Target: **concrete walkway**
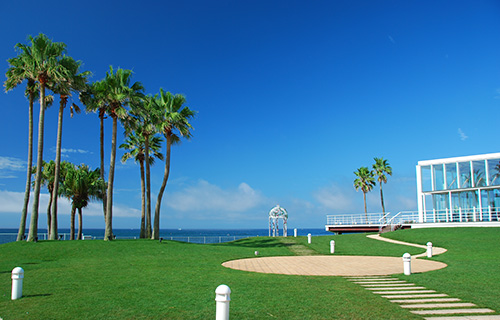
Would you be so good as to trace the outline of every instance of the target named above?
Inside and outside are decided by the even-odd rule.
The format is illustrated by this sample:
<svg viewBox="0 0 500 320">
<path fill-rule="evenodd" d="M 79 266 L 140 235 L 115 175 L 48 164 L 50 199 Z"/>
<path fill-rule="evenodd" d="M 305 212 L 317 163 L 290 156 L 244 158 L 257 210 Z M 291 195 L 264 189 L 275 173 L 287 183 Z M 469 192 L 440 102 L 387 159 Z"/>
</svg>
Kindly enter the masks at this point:
<svg viewBox="0 0 500 320">
<path fill-rule="evenodd" d="M 398 274 L 403 273 L 403 264 L 402 257 L 366 256 L 314 255 L 307 256 L 294 256 L 264 257 L 241 259 L 224 262 L 222 265 L 229 268 L 246 271 L 277 274 L 300 275 L 333 276 L 352 276 L 385 275 Z M 441 269 L 447 266 L 445 263 L 429 260 L 415 259 L 426 255 L 425 251 L 424 253 L 412 257 L 411 269 L 413 273 L 418 273 Z M 407 245 L 426 249 L 426 246 L 404 242 L 383 238 L 378 235 L 369 235 L 368 237 L 372 239 Z M 434 248 L 434 255 L 442 253 L 447 249 L 439 248 Z"/>
<path fill-rule="evenodd" d="M 367 237 L 373 239 L 397 244 L 409 246 L 420 248 L 427 250 L 427 246 L 425 245 L 416 244 L 400 241 L 382 237 L 378 234 L 375 234 L 371 235 L 367 235 Z M 438 247 L 433 247 L 433 256 L 441 254 L 447 251 L 447 249 Z M 426 257 L 426 250 L 425 252 L 417 255 L 413 256 L 414 258 L 425 257 Z"/>
<path fill-rule="evenodd" d="M 480 308 L 476 304 L 468 302 L 462 302 L 459 298 L 450 297 L 446 294 L 437 292 L 397 278 L 368 276 L 360 277 L 346 277 L 348 280 L 358 284 L 368 290 L 397 304 L 402 308 L 408 309 L 411 313 L 429 317 L 424 318 L 431 320 L 465 320 L 469 319 L 480 320 L 500 320 L 500 315 L 494 314 L 494 310 L 487 308 Z M 438 315 L 444 315 L 444 317 L 435 317 Z"/>
</svg>

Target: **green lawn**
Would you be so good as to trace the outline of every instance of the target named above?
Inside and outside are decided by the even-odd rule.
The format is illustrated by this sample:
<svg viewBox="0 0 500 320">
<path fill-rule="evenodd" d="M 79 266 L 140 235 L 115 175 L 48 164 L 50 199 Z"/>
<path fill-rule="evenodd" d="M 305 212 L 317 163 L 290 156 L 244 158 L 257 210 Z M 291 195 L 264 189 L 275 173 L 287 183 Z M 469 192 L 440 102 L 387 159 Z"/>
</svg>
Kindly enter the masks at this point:
<svg viewBox="0 0 500 320">
<path fill-rule="evenodd" d="M 230 314 L 233 319 L 420 319 L 400 307 L 340 277 L 296 276 L 261 274 L 228 269 L 221 266 L 223 261 L 254 256 L 254 251 L 259 250 L 262 256 L 293 255 L 289 245 L 269 237 L 256 237 L 225 244 L 201 245 L 165 241 L 161 243 L 149 240 L 89 241 L 71 241 L 27 243 L 12 243 L 0 245 L 0 319 L 209 319 L 215 317 L 215 287 L 225 283 L 232 289 Z M 446 254 L 433 258 L 447 263 L 451 266 L 442 270 L 411 276 L 411 281 L 499 311 L 499 302 L 494 300 L 499 293 L 500 249 L 500 229 L 480 229 L 413 230 L 391 233 L 391 237 L 424 244 L 428 241 L 450 249 Z M 401 256 L 404 252 L 419 253 L 423 250 L 367 239 L 363 234 L 315 237 L 309 246 L 306 237 L 290 238 L 321 254 L 329 253 L 329 240 L 336 239 L 336 254 L 377 255 Z M 10 277 L 11 269 L 20 265 L 25 271 L 23 298 L 15 301 L 10 300 L 11 281 Z M 465 257 L 460 253 L 468 252 L 468 238 L 482 248 L 473 250 Z M 493 273 L 487 266 L 494 267 Z M 492 254 L 484 254 L 491 249 Z"/>
<path fill-rule="evenodd" d="M 432 289 L 436 289 L 460 298 L 468 302 L 472 302 L 484 307 L 489 307 L 500 313 L 500 228 L 438 228 L 434 229 L 419 229 L 408 231 L 398 231 L 385 234 L 388 238 L 422 244 L 432 241 L 433 245 L 449 249 L 446 253 L 433 257 L 433 260 L 444 262 L 448 264 L 447 268 L 431 272 L 412 275 L 412 281 Z"/>
</svg>

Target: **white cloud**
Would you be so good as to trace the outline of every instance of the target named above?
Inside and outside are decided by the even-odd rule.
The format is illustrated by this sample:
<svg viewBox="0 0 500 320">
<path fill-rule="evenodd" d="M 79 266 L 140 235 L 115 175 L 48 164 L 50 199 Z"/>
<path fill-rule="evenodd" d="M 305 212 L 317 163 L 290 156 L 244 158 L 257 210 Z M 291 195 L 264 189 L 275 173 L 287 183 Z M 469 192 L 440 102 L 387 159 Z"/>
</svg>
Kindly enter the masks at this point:
<svg viewBox="0 0 500 320">
<path fill-rule="evenodd" d="M 391 43 L 396 44 L 395 40 L 394 39 L 391 35 L 388 35 L 388 38 Z"/>
<path fill-rule="evenodd" d="M 92 152 L 86 150 L 78 149 L 70 149 L 62 148 L 61 151 L 61 153 L 74 153 L 85 154 L 89 153 L 92 154 Z"/>
<path fill-rule="evenodd" d="M 411 211 L 416 210 L 417 206 L 417 202 L 415 198 L 416 197 L 410 197 L 400 196 L 396 198 L 396 206 L 399 208 L 401 208 L 401 211 L 407 211 L 407 210 Z"/>
<path fill-rule="evenodd" d="M 167 206 L 175 210 L 183 212 L 192 211 L 203 211 L 230 212 L 234 213 L 247 211 L 264 203 L 266 200 L 260 192 L 253 189 L 247 184 L 243 182 L 239 184 L 238 188 L 225 190 L 204 180 L 200 180 L 196 185 L 187 187 L 180 191 L 174 192 L 166 203 Z"/>
<path fill-rule="evenodd" d="M 0 179 L 9 179 L 18 178 L 17 176 L 11 175 L 4 175 L 0 173 Z"/>
<path fill-rule="evenodd" d="M 498 89 L 496 89 L 496 93 L 497 95 L 493 98 L 497 99 L 500 99 L 500 88 Z"/>
<path fill-rule="evenodd" d="M 25 170 L 26 162 L 20 159 L 9 157 L 4 157 L 0 156 L 0 170 L 1 170 L 21 171 Z"/>
<path fill-rule="evenodd" d="M 458 132 L 459 136 L 462 141 L 465 141 L 468 137 L 462 130 L 461 128 L 458 128 Z"/>
<path fill-rule="evenodd" d="M 353 205 L 353 194 L 352 190 L 347 190 L 336 185 L 331 185 L 331 186 L 319 189 L 313 193 L 314 198 L 324 207 L 338 212 L 345 212 L 352 211 Z"/>
<path fill-rule="evenodd" d="M 11 213 L 21 212 L 24 199 L 24 192 L 15 192 L 3 190 L 0 190 L 0 212 Z M 140 217 L 142 213 L 138 210 L 117 204 L 113 206 L 113 217 Z M 102 202 L 93 202 L 83 209 L 83 215 L 92 216 L 103 216 Z M 59 198 L 58 203 L 58 215 L 70 215 L 71 211 L 71 204 L 69 200 L 65 198 Z M 48 193 L 41 193 L 39 201 L 39 214 L 45 214 L 48 205 L 49 195 Z M 31 212 L 32 206 L 31 202 L 33 198 L 33 192 L 30 197 L 30 204 L 27 211 Z"/>
</svg>

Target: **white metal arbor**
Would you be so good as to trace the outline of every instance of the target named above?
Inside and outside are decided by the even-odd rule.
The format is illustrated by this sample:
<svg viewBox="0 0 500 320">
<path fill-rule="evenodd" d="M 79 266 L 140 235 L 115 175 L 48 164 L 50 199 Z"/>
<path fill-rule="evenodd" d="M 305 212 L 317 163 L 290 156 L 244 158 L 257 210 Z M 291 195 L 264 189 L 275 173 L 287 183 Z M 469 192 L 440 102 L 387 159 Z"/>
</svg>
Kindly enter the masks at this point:
<svg viewBox="0 0 500 320">
<path fill-rule="evenodd" d="M 281 218 L 283 221 L 283 236 L 287 238 L 287 222 L 288 214 L 286 210 L 278 205 L 276 206 L 270 210 L 269 215 L 269 237 L 272 234 L 273 237 L 279 236 L 279 219 Z"/>
</svg>

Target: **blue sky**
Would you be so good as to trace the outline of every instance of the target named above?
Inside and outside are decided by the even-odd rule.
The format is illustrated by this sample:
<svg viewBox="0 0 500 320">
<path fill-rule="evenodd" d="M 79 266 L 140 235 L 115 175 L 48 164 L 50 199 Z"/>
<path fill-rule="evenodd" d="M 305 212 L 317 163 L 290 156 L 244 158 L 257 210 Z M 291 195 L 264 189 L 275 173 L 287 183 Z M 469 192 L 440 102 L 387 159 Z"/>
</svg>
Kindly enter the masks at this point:
<svg viewBox="0 0 500 320">
<path fill-rule="evenodd" d="M 148 93 L 155 94 L 160 88 L 187 96 L 187 106 L 199 112 L 193 123 L 193 139 L 173 148 L 171 174 L 162 205 L 161 228 L 268 228 L 268 211 L 278 203 L 289 211 L 289 228 L 323 228 L 327 214 L 359 213 L 363 211 L 363 196 L 353 188 L 354 171 L 361 166 L 372 166 L 374 156 L 387 158 L 394 172 L 384 187 L 385 203 L 387 211 L 416 210 L 415 166 L 419 160 L 499 152 L 496 120 L 500 114 L 500 4 L 496 1 L 145 1 L 102 2 L 47 1 L 41 6 L 35 1 L 9 1 L 0 5 L 0 67 L 3 75 L 8 67 L 6 60 L 16 55 L 14 45 L 40 33 L 67 44 L 68 54 L 84 63 L 84 69 L 93 72 L 92 81 L 102 80 L 110 65 L 134 70 L 133 80 L 142 82 Z M 1 122 L 0 175 L 0 227 L 18 227 L 25 182 L 28 107 L 23 86 L 8 93 L 0 93 Z M 94 168 L 99 165 L 99 122 L 96 114 L 80 114 L 71 119 L 67 111 L 63 127 L 64 160 L 87 164 Z M 140 220 L 140 190 L 139 167 L 131 161 L 116 167 L 114 228 L 138 228 Z M 46 112 L 44 159 L 55 159 L 57 108 L 53 107 Z M 102 228 L 104 223 L 100 206 L 95 203 L 84 210 L 84 227 Z M 154 200 L 163 176 L 163 164 L 158 162 L 152 170 L 152 189 Z M 60 227 L 69 227 L 69 204 L 61 198 L 59 213 Z M 368 195 L 368 211 L 381 211 L 378 187 Z M 44 189 L 41 199 L 39 227 L 44 227 L 47 195 Z M 111 119 L 106 122 L 106 162 L 109 162 Z"/>
</svg>

